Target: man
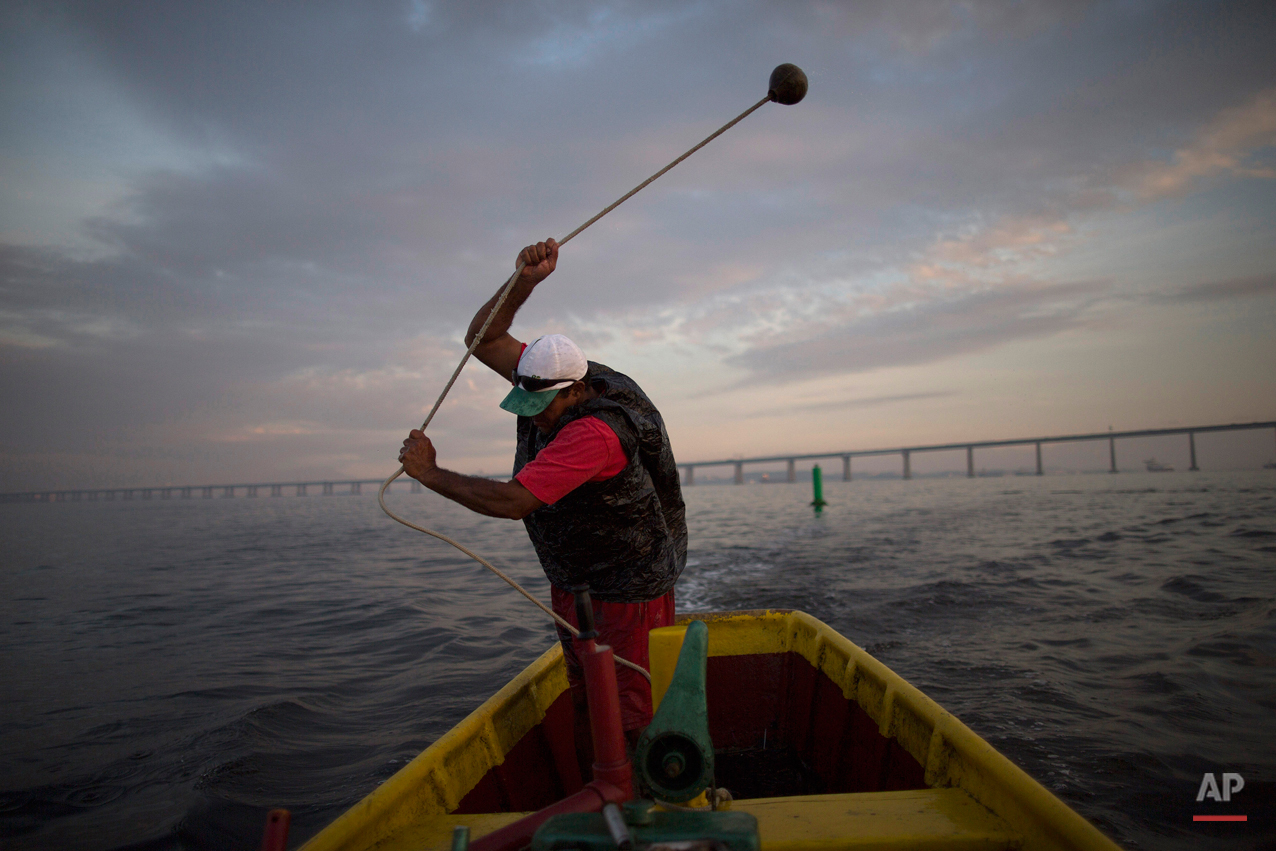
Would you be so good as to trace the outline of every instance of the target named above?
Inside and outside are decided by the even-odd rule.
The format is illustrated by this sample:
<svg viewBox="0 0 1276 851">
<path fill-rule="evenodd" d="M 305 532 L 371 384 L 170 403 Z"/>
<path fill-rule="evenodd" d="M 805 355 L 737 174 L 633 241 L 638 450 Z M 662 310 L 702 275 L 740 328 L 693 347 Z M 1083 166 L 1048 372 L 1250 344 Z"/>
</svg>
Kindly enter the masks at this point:
<svg viewBox="0 0 1276 851">
<path fill-rule="evenodd" d="M 587 361 L 578 346 L 562 335 L 546 335 L 525 346 L 508 332 L 515 314 L 531 293 L 556 267 L 559 246 L 551 239 L 523 249 L 518 258 L 525 266 L 510 294 L 474 351 L 475 356 L 514 386 L 500 407 L 518 415 L 513 479 L 504 483 L 440 469 L 432 442 L 418 430 L 412 430 L 399 456 L 407 474 L 427 487 L 481 514 L 523 520 L 550 583 L 553 610 L 575 625 L 572 585 L 589 583 L 600 643 L 610 644 L 617 655 L 648 668 L 648 631 L 673 622 L 675 582 L 686 564 L 687 530 L 677 468 L 660 413 L 633 380 L 602 365 Z M 650 720 L 652 710 L 649 683 L 630 668 L 617 666 L 623 728 L 632 745 Z M 580 665 L 566 630 L 559 626 L 578 719 L 584 719 L 585 701 Z M 499 291 L 473 318 L 465 342 L 470 345 L 499 298 Z"/>
</svg>

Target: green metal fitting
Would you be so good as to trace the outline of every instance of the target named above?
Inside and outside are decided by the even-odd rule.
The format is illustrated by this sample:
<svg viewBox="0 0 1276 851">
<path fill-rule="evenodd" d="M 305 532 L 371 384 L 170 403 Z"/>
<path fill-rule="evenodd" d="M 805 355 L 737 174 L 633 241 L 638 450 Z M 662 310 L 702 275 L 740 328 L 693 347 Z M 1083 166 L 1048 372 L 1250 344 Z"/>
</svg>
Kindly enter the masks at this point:
<svg viewBox="0 0 1276 851">
<path fill-rule="evenodd" d="M 657 799 L 680 803 L 693 799 L 710 786 L 714 778 L 714 751 L 708 728 L 706 686 L 708 630 L 702 621 L 692 621 L 687 628 L 672 680 L 651 723 L 637 743 L 635 769 L 640 786 L 650 790 Z"/>
</svg>

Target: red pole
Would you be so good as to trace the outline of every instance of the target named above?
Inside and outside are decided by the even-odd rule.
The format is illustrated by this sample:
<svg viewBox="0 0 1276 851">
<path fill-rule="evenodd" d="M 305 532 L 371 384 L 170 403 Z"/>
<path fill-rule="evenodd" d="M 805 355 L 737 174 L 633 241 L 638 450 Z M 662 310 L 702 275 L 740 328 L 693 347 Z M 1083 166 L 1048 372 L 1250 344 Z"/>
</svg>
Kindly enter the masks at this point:
<svg viewBox="0 0 1276 851">
<path fill-rule="evenodd" d="M 578 792 L 520 820 L 470 842 L 468 851 L 516 851 L 529 845 L 537 828 L 554 814 L 600 812 L 607 803 L 621 804 L 629 799 L 629 794 L 609 784 L 594 780 Z"/>
<path fill-rule="evenodd" d="M 536 829 L 552 815 L 567 813 L 600 812 L 607 803 L 622 804 L 632 798 L 632 772 L 627 756 L 621 721 L 613 651 L 608 645 L 597 645 L 588 588 L 575 588 L 578 625 L 581 631 L 574 641 L 576 652 L 581 661 L 586 685 L 595 758 L 593 766 L 594 779 L 578 792 L 533 814 L 471 842 L 469 851 L 515 851 L 528 845 Z"/>
<path fill-rule="evenodd" d="M 632 772 L 627 756 L 621 720 L 613 650 L 608 645 L 597 645 L 595 639 L 576 640 L 576 649 L 584 670 L 589 708 L 592 738 L 595 756 L 593 767 L 594 778 L 623 790 L 627 800 L 632 791 Z"/>
<path fill-rule="evenodd" d="M 269 812 L 262 842 L 262 851 L 285 851 L 290 823 L 290 811 L 282 809 L 276 809 Z"/>
</svg>

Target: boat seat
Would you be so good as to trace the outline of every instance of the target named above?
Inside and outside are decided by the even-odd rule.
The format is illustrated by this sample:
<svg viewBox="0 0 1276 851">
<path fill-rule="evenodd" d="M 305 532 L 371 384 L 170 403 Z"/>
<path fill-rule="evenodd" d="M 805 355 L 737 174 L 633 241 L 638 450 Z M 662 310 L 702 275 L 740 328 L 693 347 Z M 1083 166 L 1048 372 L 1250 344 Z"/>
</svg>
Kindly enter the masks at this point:
<svg viewBox="0 0 1276 851">
<path fill-rule="evenodd" d="M 758 819 L 762 847 L 767 851 L 800 851 L 902 849 L 913 851 L 963 851 L 1022 848 L 1022 836 L 960 789 L 946 788 L 885 792 L 820 795 L 743 800 L 733 803 L 733 809 L 753 814 Z"/>
<path fill-rule="evenodd" d="M 899 849 L 914 851 L 988 851 L 1022 848 L 1023 840 L 1007 824 L 957 788 L 752 799 L 733 802 L 732 809 L 756 816 L 764 851 L 832 851 L 839 848 L 860 851 L 885 851 Z M 449 851 L 454 826 L 469 825 L 472 840 L 522 817 L 524 813 L 439 815 L 377 845 L 378 851 L 435 849 Z"/>
</svg>

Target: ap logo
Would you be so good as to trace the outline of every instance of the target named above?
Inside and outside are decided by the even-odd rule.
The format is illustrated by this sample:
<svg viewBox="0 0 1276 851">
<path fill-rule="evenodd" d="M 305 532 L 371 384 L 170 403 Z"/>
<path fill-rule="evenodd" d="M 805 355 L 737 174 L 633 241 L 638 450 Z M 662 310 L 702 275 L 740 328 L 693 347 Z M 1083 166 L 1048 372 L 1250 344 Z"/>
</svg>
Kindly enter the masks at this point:
<svg viewBox="0 0 1276 851">
<path fill-rule="evenodd" d="M 1208 798 L 1214 801 L 1230 801 L 1232 794 L 1238 792 L 1244 788 L 1244 779 L 1237 773 L 1223 773 L 1221 789 L 1213 773 L 1204 773 L 1196 799 L 1198 803 Z"/>
</svg>

